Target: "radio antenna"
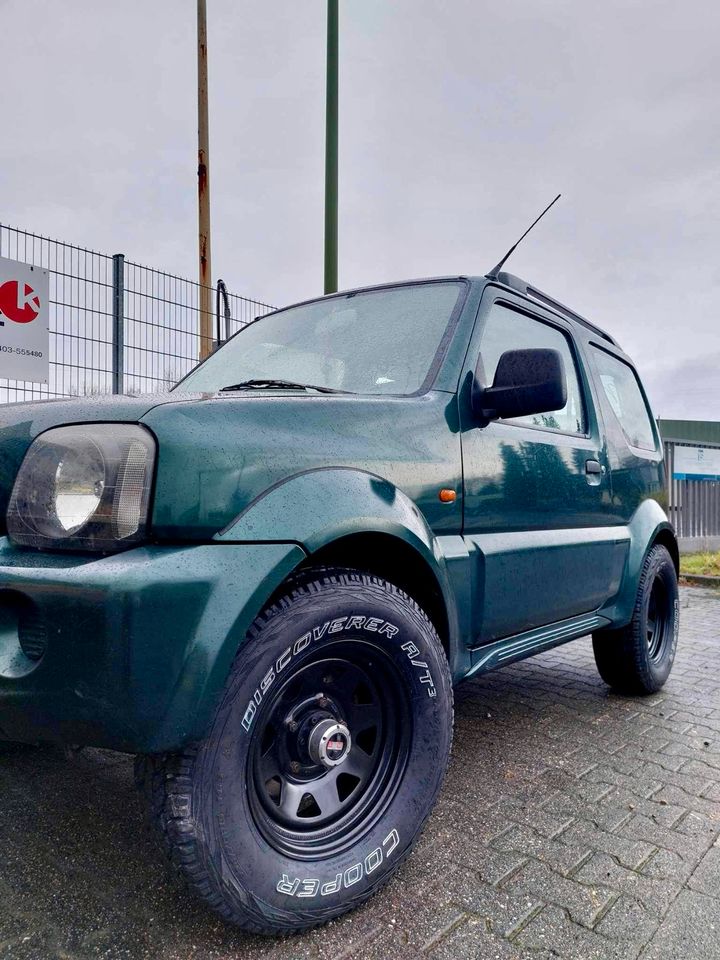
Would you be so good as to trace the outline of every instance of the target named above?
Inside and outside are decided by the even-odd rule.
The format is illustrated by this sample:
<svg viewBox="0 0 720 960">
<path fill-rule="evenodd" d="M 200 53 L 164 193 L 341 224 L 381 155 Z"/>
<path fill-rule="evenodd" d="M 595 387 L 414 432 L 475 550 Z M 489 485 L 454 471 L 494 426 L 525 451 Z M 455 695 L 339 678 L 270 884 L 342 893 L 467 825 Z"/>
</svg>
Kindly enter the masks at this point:
<svg viewBox="0 0 720 960">
<path fill-rule="evenodd" d="M 507 252 L 497 265 L 486 275 L 488 279 L 497 279 L 499 273 L 506 262 L 518 246 L 522 241 L 560 198 L 562 194 L 558 194 L 551 203 L 550 203 L 527 229 L 518 240 Z"/>
</svg>

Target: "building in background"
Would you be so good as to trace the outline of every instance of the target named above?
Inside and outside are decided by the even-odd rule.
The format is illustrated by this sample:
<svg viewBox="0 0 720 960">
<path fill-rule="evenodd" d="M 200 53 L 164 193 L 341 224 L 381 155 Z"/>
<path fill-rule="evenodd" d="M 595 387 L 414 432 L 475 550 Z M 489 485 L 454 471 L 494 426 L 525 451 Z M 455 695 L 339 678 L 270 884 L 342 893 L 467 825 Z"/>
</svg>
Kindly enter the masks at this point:
<svg viewBox="0 0 720 960">
<path fill-rule="evenodd" d="M 668 480 L 668 513 L 677 531 L 681 552 L 690 552 L 720 549 L 720 421 L 672 420 L 658 419 L 658 425 L 665 449 Z"/>
</svg>

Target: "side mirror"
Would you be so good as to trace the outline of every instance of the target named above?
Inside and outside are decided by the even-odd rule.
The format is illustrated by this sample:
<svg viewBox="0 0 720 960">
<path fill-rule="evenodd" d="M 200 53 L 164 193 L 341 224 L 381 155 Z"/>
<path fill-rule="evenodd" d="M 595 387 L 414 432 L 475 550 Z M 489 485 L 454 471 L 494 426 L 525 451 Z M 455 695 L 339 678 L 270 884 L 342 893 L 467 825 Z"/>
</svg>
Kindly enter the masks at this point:
<svg viewBox="0 0 720 960">
<path fill-rule="evenodd" d="M 558 350 L 537 348 L 505 351 L 500 357 L 492 386 L 483 388 L 476 375 L 473 385 L 472 396 L 473 411 L 479 419 L 487 421 L 500 418 L 511 418 L 563 409 L 567 401 L 566 379 L 563 360 Z"/>
</svg>

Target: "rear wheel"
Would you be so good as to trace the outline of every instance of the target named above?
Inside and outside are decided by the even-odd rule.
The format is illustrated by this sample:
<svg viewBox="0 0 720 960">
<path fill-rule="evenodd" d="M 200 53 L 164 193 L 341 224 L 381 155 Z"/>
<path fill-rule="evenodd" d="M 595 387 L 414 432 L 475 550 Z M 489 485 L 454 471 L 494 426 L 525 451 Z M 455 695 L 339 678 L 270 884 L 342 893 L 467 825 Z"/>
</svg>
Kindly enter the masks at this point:
<svg viewBox="0 0 720 960">
<path fill-rule="evenodd" d="M 254 932 L 279 933 L 312 927 L 359 905 L 387 881 L 414 844 L 434 804 L 447 767 L 452 733 L 452 695 L 447 661 L 433 625 L 410 598 L 385 580 L 333 569 L 312 576 L 258 618 L 236 660 L 209 737 L 196 748 L 174 756 L 145 758 L 137 764 L 153 817 L 173 861 L 193 890 L 228 920 Z"/>
<path fill-rule="evenodd" d="M 677 645 L 679 621 L 678 587 L 676 570 L 670 554 L 664 546 L 656 545 L 648 553 L 641 572 L 632 621 L 621 629 L 600 631 L 593 635 L 593 647 L 596 663 L 601 676 L 613 689 L 626 694 L 648 694 L 657 692 L 665 683 L 673 665 Z"/>
</svg>

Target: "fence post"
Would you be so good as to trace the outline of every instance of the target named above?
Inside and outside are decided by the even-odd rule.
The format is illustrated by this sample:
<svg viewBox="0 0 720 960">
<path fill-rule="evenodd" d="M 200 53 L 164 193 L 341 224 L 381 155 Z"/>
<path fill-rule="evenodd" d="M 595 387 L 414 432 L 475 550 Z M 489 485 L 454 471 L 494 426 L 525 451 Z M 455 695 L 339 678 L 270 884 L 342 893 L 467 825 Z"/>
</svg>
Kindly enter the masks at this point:
<svg viewBox="0 0 720 960">
<path fill-rule="evenodd" d="M 112 394 L 122 394 L 124 389 L 124 254 L 114 254 L 113 260 L 112 309 L 113 328 L 112 349 Z"/>
</svg>

